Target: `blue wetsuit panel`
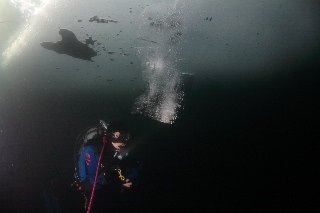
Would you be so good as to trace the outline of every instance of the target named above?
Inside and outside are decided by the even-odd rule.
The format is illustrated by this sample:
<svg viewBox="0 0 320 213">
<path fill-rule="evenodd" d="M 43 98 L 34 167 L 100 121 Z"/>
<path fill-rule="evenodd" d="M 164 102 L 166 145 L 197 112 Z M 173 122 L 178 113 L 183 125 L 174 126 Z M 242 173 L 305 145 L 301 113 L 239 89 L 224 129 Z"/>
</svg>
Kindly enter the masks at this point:
<svg viewBox="0 0 320 213">
<path fill-rule="evenodd" d="M 95 153 L 92 146 L 91 145 L 87 145 L 89 146 L 86 146 L 80 155 L 79 160 L 79 175 L 81 183 L 83 180 L 88 179 L 93 186 L 95 176 L 96 174 L 96 170 L 98 166 L 98 164 L 99 156 L 95 154 Z M 99 177 L 97 181 L 98 183 L 103 184 L 103 180 Z"/>
</svg>

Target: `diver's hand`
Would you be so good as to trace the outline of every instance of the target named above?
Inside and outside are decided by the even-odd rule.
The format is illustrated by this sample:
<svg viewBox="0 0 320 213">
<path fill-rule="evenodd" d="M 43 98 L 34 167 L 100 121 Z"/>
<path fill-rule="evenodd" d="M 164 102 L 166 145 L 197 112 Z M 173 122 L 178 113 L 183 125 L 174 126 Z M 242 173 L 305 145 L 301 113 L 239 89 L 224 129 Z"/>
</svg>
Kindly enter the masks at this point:
<svg viewBox="0 0 320 213">
<path fill-rule="evenodd" d="M 126 183 L 123 184 L 124 187 L 130 188 L 132 184 L 132 182 L 128 179 L 126 179 Z"/>
</svg>

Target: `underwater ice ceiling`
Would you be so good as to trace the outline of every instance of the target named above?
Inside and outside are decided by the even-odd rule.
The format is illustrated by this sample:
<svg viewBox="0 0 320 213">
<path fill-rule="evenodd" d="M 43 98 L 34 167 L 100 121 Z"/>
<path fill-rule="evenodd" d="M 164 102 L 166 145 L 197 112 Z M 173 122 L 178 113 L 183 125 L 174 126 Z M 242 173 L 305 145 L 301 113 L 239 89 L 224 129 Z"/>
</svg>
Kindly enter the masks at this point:
<svg viewBox="0 0 320 213">
<path fill-rule="evenodd" d="M 1 72 L 7 76 L 14 75 L 12 70 L 27 63 L 34 67 L 44 67 L 47 71 L 66 68 L 69 72 L 62 76 L 47 76 L 53 82 L 51 88 L 68 88 L 69 80 L 85 68 L 91 72 L 108 73 L 107 79 L 135 79 L 140 75 L 144 90 L 134 100 L 131 113 L 143 115 L 164 123 L 173 123 L 183 107 L 183 101 L 186 95 L 185 90 L 184 79 L 198 79 L 202 76 L 213 78 L 223 75 L 228 76 L 240 74 L 251 76 L 267 76 L 272 74 L 272 70 L 281 66 L 290 66 L 312 53 L 319 44 L 319 4 L 315 1 L 286 0 L 282 1 L 270 0 L 257 1 L 253 0 L 237 1 L 233 0 L 227 1 L 219 0 L 213 1 L 203 0 L 197 1 L 119 0 L 93 0 L 90 4 L 86 1 L 40 0 L 27 1 L 21 0 L 8 0 L 0 2 L 0 24 Z M 106 85 L 88 76 L 77 81 L 78 87 L 84 87 L 93 82 L 92 86 L 101 87 Z M 66 32 L 74 39 L 65 41 Z M 130 86 L 123 84 L 123 89 Z M 202 84 L 195 80 L 194 84 Z"/>
</svg>

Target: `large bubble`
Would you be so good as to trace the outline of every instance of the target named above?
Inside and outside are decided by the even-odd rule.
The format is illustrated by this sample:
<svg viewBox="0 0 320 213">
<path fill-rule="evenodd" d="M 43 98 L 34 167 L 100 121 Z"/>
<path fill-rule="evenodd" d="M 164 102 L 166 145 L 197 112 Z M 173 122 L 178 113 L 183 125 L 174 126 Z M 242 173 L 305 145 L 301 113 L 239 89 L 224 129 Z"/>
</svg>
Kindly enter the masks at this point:
<svg viewBox="0 0 320 213">
<path fill-rule="evenodd" d="M 162 2 L 162 3 L 151 5 L 145 9 L 141 15 L 141 25 L 139 31 L 139 38 L 147 42 L 148 46 L 136 49 L 142 66 L 142 77 L 146 84 L 145 92 L 137 98 L 132 109 L 132 113 L 136 113 L 144 115 L 161 122 L 172 124 L 176 119 L 178 115 L 178 111 L 181 107 L 181 103 L 183 99 L 184 93 L 181 88 L 181 73 L 178 68 L 180 48 L 179 44 L 183 41 L 183 36 L 186 24 L 184 22 L 183 9 L 183 5 L 177 2 L 169 3 Z"/>
</svg>

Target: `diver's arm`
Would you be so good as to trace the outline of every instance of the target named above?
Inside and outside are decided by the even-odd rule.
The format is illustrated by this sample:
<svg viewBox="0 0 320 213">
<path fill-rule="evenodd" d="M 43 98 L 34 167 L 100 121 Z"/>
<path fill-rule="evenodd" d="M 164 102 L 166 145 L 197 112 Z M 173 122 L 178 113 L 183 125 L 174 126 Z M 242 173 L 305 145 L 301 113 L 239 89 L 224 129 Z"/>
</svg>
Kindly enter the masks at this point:
<svg viewBox="0 0 320 213">
<path fill-rule="evenodd" d="M 79 177 L 81 182 L 85 180 L 87 178 L 86 169 L 85 158 L 87 151 L 85 148 L 80 155 L 78 164 L 79 170 Z"/>
</svg>

